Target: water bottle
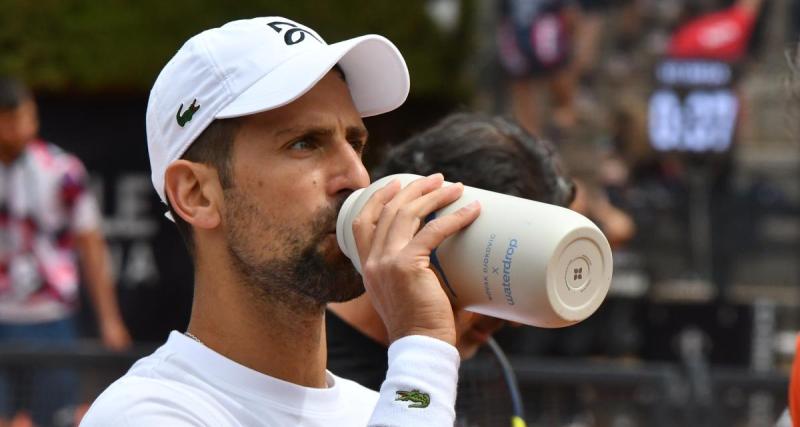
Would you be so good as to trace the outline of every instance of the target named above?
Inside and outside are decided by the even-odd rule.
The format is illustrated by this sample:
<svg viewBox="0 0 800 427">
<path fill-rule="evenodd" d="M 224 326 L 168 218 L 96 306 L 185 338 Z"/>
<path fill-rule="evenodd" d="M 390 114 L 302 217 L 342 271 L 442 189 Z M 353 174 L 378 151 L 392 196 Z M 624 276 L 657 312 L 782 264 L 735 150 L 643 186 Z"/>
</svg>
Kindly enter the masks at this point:
<svg viewBox="0 0 800 427">
<path fill-rule="evenodd" d="M 454 307 L 490 316 L 533 326 L 552 328 L 569 326 L 587 318 L 599 307 L 608 292 L 612 275 L 612 255 L 608 241 L 598 227 L 585 217 L 566 208 L 471 187 L 465 185 L 463 193 L 458 200 L 430 215 L 426 220 L 450 213 L 475 200 L 481 203 L 481 213 L 473 223 L 445 240 L 431 253 L 430 262 Z M 412 174 L 398 174 L 385 177 L 350 195 L 344 203 L 337 220 L 337 240 L 340 248 L 358 271 L 362 272 L 351 224 L 374 192 L 396 179 L 404 186 L 423 177 Z"/>
</svg>

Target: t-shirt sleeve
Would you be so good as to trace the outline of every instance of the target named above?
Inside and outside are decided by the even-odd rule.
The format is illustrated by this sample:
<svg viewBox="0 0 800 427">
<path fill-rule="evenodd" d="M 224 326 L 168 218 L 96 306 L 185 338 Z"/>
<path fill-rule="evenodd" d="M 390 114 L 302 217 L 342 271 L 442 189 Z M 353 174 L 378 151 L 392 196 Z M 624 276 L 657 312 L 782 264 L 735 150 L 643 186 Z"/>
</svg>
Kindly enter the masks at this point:
<svg viewBox="0 0 800 427">
<path fill-rule="evenodd" d="M 380 395 L 368 426 L 433 426 L 453 426 L 455 419 L 455 405 L 460 357 L 455 347 L 435 338 L 415 335 L 404 337 L 394 342 L 388 349 L 388 369 L 386 378 L 380 389 Z"/>
<path fill-rule="evenodd" d="M 66 162 L 60 188 L 60 197 L 68 218 L 69 230 L 76 234 L 101 229 L 101 215 L 95 198 L 89 188 L 89 177 L 83 165 L 77 158 L 70 156 Z"/>
</svg>

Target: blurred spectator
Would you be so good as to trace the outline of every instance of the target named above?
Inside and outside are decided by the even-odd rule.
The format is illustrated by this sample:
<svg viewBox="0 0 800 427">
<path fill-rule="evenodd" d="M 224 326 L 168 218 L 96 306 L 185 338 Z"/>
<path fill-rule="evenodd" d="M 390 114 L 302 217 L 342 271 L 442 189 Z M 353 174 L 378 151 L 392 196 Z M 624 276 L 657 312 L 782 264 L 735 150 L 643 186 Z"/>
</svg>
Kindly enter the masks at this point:
<svg viewBox="0 0 800 427">
<path fill-rule="evenodd" d="M 613 29 L 615 33 L 615 48 L 623 52 L 630 53 L 641 35 L 642 17 L 642 0 L 579 0 L 580 10 L 579 18 L 575 26 L 574 60 L 572 66 L 580 82 L 586 86 L 593 86 L 598 70 L 598 59 L 605 33 L 610 29 L 608 24 L 613 20 Z M 619 16 L 611 17 L 612 9 L 620 9 Z"/>
<path fill-rule="evenodd" d="M 636 228 L 632 218 L 626 213 L 613 205 L 606 194 L 605 189 L 588 184 L 582 181 L 576 181 L 577 189 L 575 201 L 570 208 L 592 219 L 603 232 L 610 243 L 611 247 L 615 249 L 623 245 L 633 238 Z M 612 166 L 609 161 L 606 161 L 608 167 Z"/>
<path fill-rule="evenodd" d="M 571 1 L 553 0 L 503 0 L 501 4 L 498 38 L 500 61 L 509 76 L 513 111 L 515 117 L 526 130 L 533 134 L 548 134 L 559 142 L 574 129 L 577 119 L 575 107 L 575 95 L 578 76 L 592 66 L 596 45 L 588 40 L 598 38 L 602 23 L 600 16 L 595 12 L 609 6 L 607 1 L 586 1 L 582 4 L 592 12 L 581 17 L 577 4 Z M 596 220 L 613 244 L 620 244 L 630 239 L 635 231 L 633 222 L 628 215 L 613 206 L 603 192 L 590 182 L 580 182 L 578 194 L 578 211 Z M 550 116 L 552 121 L 546 124 L 543 132 L 537 98 L 546 86 L 554 102 Z M 573 28 L 581 36 L 576 65 L 570 66 L 573 44 Z M 578 24 L 586 26 L 578 30 Z"/>
<path fill-rule="evenodd" d="M 591 79 L 592 71 L 596 65 L 599 47 L 606 22 L 606 14 L 611 5 L 611 0 L 579 0 L 581 13 L 579 21 L 576 27 L 573 67 L 578 75 L 579 80 Z"/>
<path fill-rule="evenodd" d="M 558 138 L 565 131 L 569 131 L 574 127 L 576 120 L 574 104 L 576 82 L 575 75 L 569 68 L 573 38 L 572 34 L 578 11 L 577 6 L 568 0 L 503 0 L 500 4 L 500 15 L 497 34 L 500 62 L 508 75 L 513 114 L 523 127 L 532 134 L 541 135 L 543 128 L 542 113 L 538 105 L 538 98 L 545 89 L 551 97 L 553 106 L 550 123 L 544 123 L 545 128 Z"/>
<path fill-rule="evenodd" d="M 101 216 L 95 201 L 87 186 L 88 175 L 80 161 L 56 146 L 37 138 L 38 122 L 36 105 L 31 93 L 21 82 L 10 78 L 0 78 L 0 344 L 15 343 L 68 345 L 76 340 L 77 334 L 74 316 L 77 306 L 79 277 L 84 278 L 99 321 L 99 330 L 104 344 L 110 349 L 121 350 L 129 347 L 131 340 L 120 315 L 112 282 L 106 244 L 101 232 Z M 0 417 L 7 419 L 13 416 L 17 422 L 28 418 L 27 410 L 37 425 L 52 425 L 54 414 L 61 409 L 75 403 L 78 387 L 76 373 L 63 369 L 36 369 L 24 375 L 0 374 Z"/>
<path fill-rule="evenodd" d="M 649 168 L 653 157 L 653 152 L 647 142 L 646 106 L 629 97 L 620 96 L 611 108 L 610 141 L 597 147 L 598 165 L 594 180 L 580 181 L 578 194 L 572 208 L 595 220 L 606 235 L 614 249 L 625 245 L 634 238 L 637 227 L 631 215 L 630 188 L 640 167 Z"/>
<path fill-rule="evenodd" d="M 411 173 L 426 175 L 441 172 L 450 182 L 461 182 L 466 185 L 563 206 L 570 205 L 574 192 L 571 180 L 562 169 L 559 158 L 551 145 L 530 135 L 518 125 L 506 119 L 475 114 L 460 113 L 449 116 L 433 127 L 394 147 L 374 172 L 376 178 L 398 173 Z M 326 318 L 328 337 L 328 368 L 336 374 L 351 378 L 368 387 L 379 388 L 387 368 L 386 351 L 389 341 L 382 322 L 367 296 L 363 295 L 355 300 L 330 305 Z M 457 347 L 463 359 L 472 357 L 480 346 L 503 324 L 501 320 L 460 310 L 456 317 L 460 332 Z"/>
</svg>

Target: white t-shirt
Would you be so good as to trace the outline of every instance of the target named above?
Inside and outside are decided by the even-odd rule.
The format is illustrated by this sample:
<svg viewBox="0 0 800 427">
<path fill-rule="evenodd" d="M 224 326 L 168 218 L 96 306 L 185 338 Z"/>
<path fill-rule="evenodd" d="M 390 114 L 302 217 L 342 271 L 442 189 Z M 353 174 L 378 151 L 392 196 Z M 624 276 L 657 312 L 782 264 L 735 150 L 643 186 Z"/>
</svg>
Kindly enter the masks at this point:
<svg viewBox="0 0 800 427">
<path fill-rule="evenodd" d="M 21 155 L 8 165 L 0 164 L 0 323 L 39 323 L 64 319 L 74 313 L 78 303 L 79 273 L 76 235 L 101 229 L 101 216 L 94 196 L 89 189 L 88 174 L 79 159 L 54 145 L 40 140 L 36 140 L 27 144 Z"/>
<path fill-rule="evenodd" d="M 455 418 L 454 407 L 459 359 L 457 350 L 445 342 L 422 336 L 409 336 L 396 341 L 389 349 L 389 371 L 379 394 L 360 385 L 327 372 L 328 389 L 308 388 L 267 376 L 237 363 L 174 330 L 165 344 L 152 354 L 136 362 L 126 375 L 115 382 L 98 397 L 81 423 L 82 427 L 206 426 L 210 427 L 245 426 L 452 426 Z"/>
</svg>

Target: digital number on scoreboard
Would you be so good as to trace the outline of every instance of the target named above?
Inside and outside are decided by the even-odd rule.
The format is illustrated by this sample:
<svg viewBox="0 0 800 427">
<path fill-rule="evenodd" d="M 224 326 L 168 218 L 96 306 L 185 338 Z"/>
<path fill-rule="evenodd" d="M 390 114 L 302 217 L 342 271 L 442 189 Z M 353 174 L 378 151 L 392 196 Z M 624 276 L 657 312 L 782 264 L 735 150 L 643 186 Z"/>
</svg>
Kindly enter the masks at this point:
<svg viewBox="0 0 800 427">
<path fill-rule="evenodd" d="M 649 99 L 648 127 L 651 144 L 657 151 L 675 151 L 701 153 L 706 152 L 723 152 L 729 149 L 733 141 L 740 107 L 738 97 L 733 89 L 734 76 L 731 65 L 723 62 L 698 60 L 667 60 L 658 65 L 655 76 L 658 87 Z"/>
</svg>

